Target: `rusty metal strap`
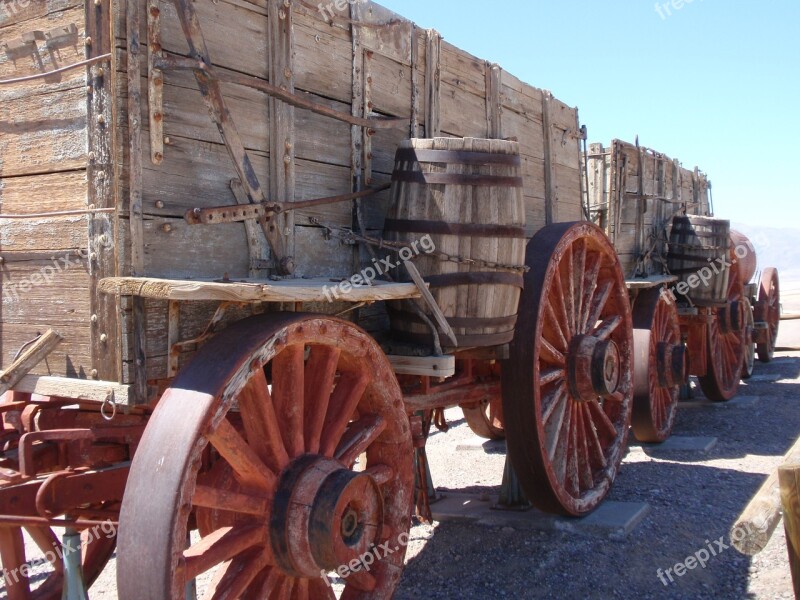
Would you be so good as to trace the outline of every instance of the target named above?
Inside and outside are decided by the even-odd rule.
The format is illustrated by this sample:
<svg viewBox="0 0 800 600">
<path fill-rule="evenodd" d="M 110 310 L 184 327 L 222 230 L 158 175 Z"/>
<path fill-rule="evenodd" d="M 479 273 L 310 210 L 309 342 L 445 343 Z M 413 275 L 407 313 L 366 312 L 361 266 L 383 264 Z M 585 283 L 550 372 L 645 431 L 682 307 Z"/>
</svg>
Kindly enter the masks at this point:
<svg viewBox="0 0 800 600">
<path fill-rule="evenodd" d="M 91 65 L 100 62 L 111 60 L 112 54 L 108 53 L 59 68 L 52 71 L 39 73 L 27 76 L 10 79 L 6 79 L 0 80 L 0 85 L 8 85 L 31 81 L 50 77 L 56 75 L 78 68 Z"/>
<path fill-rule="evenodd" d="M 517 167 L 521 167 L 521 159 L 519 155 L 511 154 L 502 154 L 479 152 L 419 149 L 407 148 L 400 148 L 396 154 L 396 162 L 441 163 L 478 166 L 499 165 Z"/>
<path fill-rule="evenodd" d="M 415 171 L 394 171 L 392 178 L 392 182 L 400 182 L 433 185 L 453 185 L 522 188 L 524 183 L 522 177 L 486 175 L 454 174 L 448 173 L 423 173 Z"/>
<path fill-rule="evenodd" d="M 391 232 L 465 236 L 479 237 L 516 238 L 524 239 L 526 235 L 523 227 L 489 224 L 479 224 L 451 223 L 438 221 L 386 219 L 384 229 Z"/>
<path fill-rule="evenodd" d="M 524 278 L 520 275 L 508 272 L 463 272 L 429 276 L 424 278 L 431 288 L 438 288 L 454 286 L 475 285 L 508 285 L 522 289 L 524 286 Z"/>
</svg>

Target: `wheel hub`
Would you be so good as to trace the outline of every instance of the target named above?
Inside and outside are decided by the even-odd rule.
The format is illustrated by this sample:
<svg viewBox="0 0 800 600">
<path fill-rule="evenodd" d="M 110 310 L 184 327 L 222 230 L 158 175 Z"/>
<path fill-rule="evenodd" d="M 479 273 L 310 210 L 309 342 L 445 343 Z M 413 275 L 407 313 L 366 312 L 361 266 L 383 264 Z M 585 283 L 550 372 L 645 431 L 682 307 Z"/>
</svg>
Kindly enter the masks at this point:
<svg viewBox="0 0 800 600">
<path fill-rule="evenodd" d="M 622 369 L 621 364 L 621 357 L 618 346 L 611 340 L 606 341 L 589 335 L 575 337 L 572 343 L 567 358 L 568 381 L 571 393 L 576 400 L 582 402 L 590 402 L 600 397 L 607 397 L 613 395 L 619 387 Z"/>
<path fill-rule="evenodd" d="M 674 345 L 667 342 L 660 342 L 657 346 L 657 370 L 659 386 L 665 388 L 672 388 L 685 383 L 688 375 L 688 354 L 683 344 Z"/>
<path fill-rule="evenodd" d="M 373 545 L 379 541 L 380 525 L 383 520 L 383 501 L 377 484 L 370 476 L 344 468 L 338 461 L 318 456 L 304 456 L 296 461 L 282 475 L 276 494 L 270 521 L 271 540 L 277 563 L 285 572 L 301 577 L 317 577 L 321 571 L 333 571 L 367 553 Z"/>
<path fill-rule="evenodd" d="M 734 300 L 729 303 L 718 311 L 718 315 L 721 332 L 725 335 L 743 330 L 744 316 L 744 307 L 742 302 Z"/>
</svg>

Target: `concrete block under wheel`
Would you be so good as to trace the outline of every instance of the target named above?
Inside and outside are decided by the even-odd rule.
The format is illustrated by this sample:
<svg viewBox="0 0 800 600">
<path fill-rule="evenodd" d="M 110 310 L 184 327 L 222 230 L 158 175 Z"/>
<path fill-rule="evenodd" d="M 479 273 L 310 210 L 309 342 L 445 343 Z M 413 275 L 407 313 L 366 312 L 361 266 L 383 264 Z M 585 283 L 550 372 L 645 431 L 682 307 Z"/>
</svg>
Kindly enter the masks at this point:
<svg viewBox="0 0 800 600">
<path fill-rule="evenodd" d="M 664 442 L 660 444 L 642 444 L 641 447 L 647 454 L 655 454 L 685 452 L 692 452 L 706 454 L 717 445 L 718 438 L 714 437 L 702 437 L 672 436 Z"/>
<path fill-rule="evenodd" d="M 679 403 L 678 408 L 750 408 L 756 405 L 760 401 L 760 396 L 738 396 L 727 402 L 716 402 L 705 399 L 694 401 L 683 401 Z"/>
<path fill-rule="evenodd" d="M 552 515 L 533 509 L 523 511 L 507 510 L 496 510 L 497 496 L 493 495 L 487 499 L 476 494 L 442 493 L 442 499 L 431 506 L 434 519 L 438 521 L 470 521 L 480 526 L 506 528 L 522 531 L 526 530 L 547 531 L 566 531 L 592 536 L 617 539 L 625 537 L 639 525 L 649 512 L 650 508 L 647 503 L 635 503 L 606 501 L 590 514 L 582 518 L 574 518 Z"/>
</svg>

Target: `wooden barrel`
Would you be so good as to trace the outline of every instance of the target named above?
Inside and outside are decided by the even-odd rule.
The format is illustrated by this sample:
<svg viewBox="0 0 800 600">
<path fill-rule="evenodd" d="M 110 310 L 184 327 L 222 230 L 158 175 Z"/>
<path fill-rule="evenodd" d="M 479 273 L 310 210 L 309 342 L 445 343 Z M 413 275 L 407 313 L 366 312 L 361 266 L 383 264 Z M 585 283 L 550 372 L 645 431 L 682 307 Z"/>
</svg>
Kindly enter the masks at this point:
<svg viewBox="0 0 800 600">
<path fill-rule="evenodd" d="M 746 285 L 751 282 L 757 270 L 757 256 L 754 247 L 748 237 L 736 230 L 731 230 L 731 242 L 733 245 L 741 278 L 742 283 Z"/>
<path fill-rule="evenodd" d="M 458 348 L 495 346 L 510 342 L 513 338 L 524 271 L 526 240 L 525 230 L 526 216 L 522 191 L 521 162 L 518 142 L 467 138 L 408 139 L 398 148 L 393 177 L 392 206 L 385 225 L 386 239 L 423 250 L 412 259 L 458 338 Z M 407 303 L 390 303 L 389 314 L 394 338 L 408 342 L 430 344 L 432 338 L 429 328 Z M 399 278 L 408 281 L 406 270 L 401 266 Z M 423 311 L 430 314 L 428 307 L 421 301 L 415 301 Z"/>
<path fill-rule="evenodd" d="M 727 291 L 729 279 L 729 266 L 731 254 L 730 221 L 698 216 L 674 217 L 670 236 L 668 258 L 668 269 L 670 273 L 679 277 L 681 285 L 676 286 L 677 291 L 688 290 L 685 294 L 695 304 L 702 306 L 711 306 L 725 303 L 727 299 Z"/>
</svg>

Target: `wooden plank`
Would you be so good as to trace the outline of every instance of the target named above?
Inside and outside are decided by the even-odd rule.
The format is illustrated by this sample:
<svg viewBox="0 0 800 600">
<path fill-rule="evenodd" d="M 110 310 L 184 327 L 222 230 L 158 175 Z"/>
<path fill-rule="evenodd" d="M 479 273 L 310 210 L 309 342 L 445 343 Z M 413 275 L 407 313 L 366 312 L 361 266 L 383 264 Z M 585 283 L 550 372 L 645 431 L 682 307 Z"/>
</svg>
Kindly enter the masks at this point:
<svg viewBox="0 0 800 600">
<path fill-rule="evenodd" d="M 442 83 L 441 58 L 442 38 L 439 33 L 432 29 L 427 31 L 426 71 L 425 78 L 425 96 L 426 100 L 425 107 L 425 136 L 429 138 L 441 136 L 441 89 Z"/>
<path fill-rule="evenodd" d="M 328 280 L 310 279 L 278 281 L 266 283 L 245 280 L 225 283 L 211 281 L 169 280 L 150 278 L 108 278 L 101 282 L 100 291 L 106 294 L 168 300 L 210 300 L 240 302 L 325 302 L 334 299 L 355 303 L 394 300 L 421 297 L 415 284 L 407 284 L 376 282 L 371 286 L 349 286 L 337 289 L 338 283 Z"/>
<path fill-rule="evenodd" d="M 91 319 L 92 377 L 105 380 L 120 381 L 121 367 L 119 308 L 117 299 L 97 294 L 97 284 L 101 278 L 118 275 L 118 256 L 116 252 L 116 214 L 95 213 L 87 217 L 88 225 L 90 279 L 89 293 L 92 315 Z M 114 128 L 112 75 L 115 71 L 115 58 L 110 65 L 105 63 L 92 65 L 87 70 L 86 75 L 89 86 L 87 90 L 87 127 L 89 158 L 87 166 L 88 206 L 100 209 L 115 208 L 115 158 L 113 150 Z M 86 35 L 92 40 L 87 49 L 88 58 L 110 53 L 112 48 L 111 15 L 110 2 L 85 2 Z"/>
<path fill-rule="evenodd" d="M 654 275 L 649 277 L 626 280 L 626 287 L 630 290 L 648 289 L 661 286 L 667 284 L 678 282 L 677 276 L 667 275 Z"/>
<path fill-rule="evenodd" d="M 7 368 L 0 372 L 0 395 L 11 389 L 38 364 L 48 356 L 62 340 L 62 336 L 52 329 L 48 329 L 45 333 L 23 351 Z"/>
<path fill-rule="evenodd" d="M 164 150 L 163 111 L 163 93 L 164 83 L 163 72 L 155 66 L 155 61 L 163 55 L 161 48 L 161 35 L 160 0 L 147 0 L 148 60 L 148 94 L 150 149 L 151 161 L 155 164 L 160 164 L 163 159 Z"/>
<path fill-rule="evenodd" d="M 88 378 L 91 374 L 90 325 L 58 324 L 59 319 L 51 319 L 46 317 L 38 321 L 32 319 L 23 324 L 7 322 L 0 323 L 0 355 L 3 365 L 10 365 L 21 348 L 35 339 L 49 328 L 56 327 L 64 339 L 58 348 L 32 370 L 33 374 Z"/>
<path fill-rule="evenodd" d="M 546 223 L 549 225 L 558 221 L 558 190 L 556 181 L 555 168 L 553 157 L 552 131 L 550 115 L 550 109 L 552 98 L 550 94 L 544 94 L 542 101 L 544 152 L 545 170 L 545 191 Z"/>
<path fill-rule="evenodd" d="M 455 375 L 456 369 L 455 356 L 427 357 L 415 357 L 409 356 L 387 355 L 395 374 L 412 375 L 447 378 Z"/>
<path fill-rule="evenodd" d="M 777 469 L 767 479 L 745 508 L 734 524 L 731 530 L 732 543 L 741 553 L 752 556 L 764 550 L 781 518 L 781 491 Z M 786 454 L 784 458 L 783 465 L 796 465 L 800 460 L 800 440 L 798 440 Z M 733 532 L 743 532 L 747 534 L 742 538 L 739 533 L 734 537 Z"/>
<path fill-rule="evenodd" d="M 282 202 L 292 202 L 295 198 L 295 155 L 296 147 L 295 124 L 295 108 L 271 96 L 269 102 L 270 126 L 270 169 L 269 190 L 270 198 Z M 268 0 L 268 17 L 267 42 L 270 82 L 289 92 L 295 92 L 294 36 L 293 29 L 293 9 L 281 0 Z M 294 258 L 295 248 L 294 223 L 295 215 L 291 211 L 280 215 L 268 224 L 265 220 L 261 224 L 273 250 L 273 256 L 277 263 L 275 267 L 280 274 L 292 274 L 296 267 Z M 251 196 L 255 202 L 261 201 Z"/>
<path fill-rule="evenodd" d="M 779 479 L 786 537 L 787 548 L 795 598 L 800 598 L 800 462 L 783 466 L 779 470 Z"/>
<path fill-rule="evenodd" d="M 122 406 L 129 405 L 132 396 L 130 386 L 124 385 L 114 382 L 90 380 L 84 380 L 73 378 L 48 376 L 44 375 L 25 375 L 14 387 L 15 391 L 40 395 L 62 397 L 84 401 L 103 402 L 108 400 Z"/>
<path fill-rule="evenodd" d="M 128 164 L 129 202 L 130 253 L 131 272 L 135 276 L 144 275 L 144 241 L 142 199 L 143 190 L 142 144 L 141 117 L 142 112 L 141 91 L 140 53 L 141 7 L 138 1 L 126 2 L 127 44 L 128 120 L 129 150 Z M 133 330 L 134 374 L 133 387 L 134 395 L 133 404 L 144 404 L 148 402 L 146 354 L 145 350 L 146 318 L 143 301 L 138 298 L 133 298 Z"/>
</svg>

